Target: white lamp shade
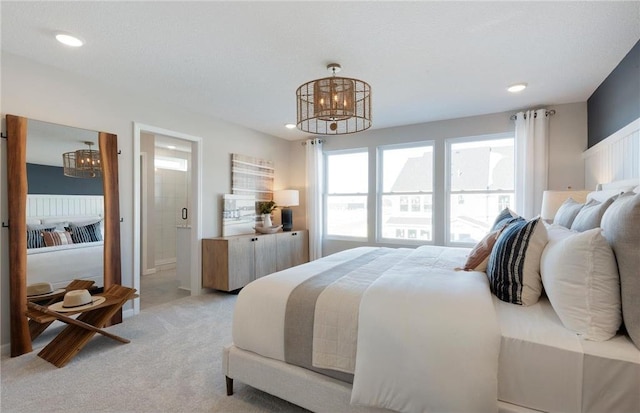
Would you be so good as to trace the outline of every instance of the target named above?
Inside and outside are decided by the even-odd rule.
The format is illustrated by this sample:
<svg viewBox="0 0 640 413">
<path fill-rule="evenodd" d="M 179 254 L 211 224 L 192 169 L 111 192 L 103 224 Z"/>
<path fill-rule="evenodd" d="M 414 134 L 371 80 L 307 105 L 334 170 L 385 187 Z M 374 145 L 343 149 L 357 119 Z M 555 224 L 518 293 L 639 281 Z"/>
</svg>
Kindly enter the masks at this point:
<svg viewBox="0 0 640 413">
<path fill-rule="evenodd" d="M 587 195 L 590 191 L 582 190 L 548 190 L 543 192 L 543 195 L 541 211 L 541 216 L 542 220 L 551 221 L 554 219 L 556 213 L 560 207 L 566 200 L 570 198 L 579 203 L 585 203 Z"/>
<path fill-rule="evenodd" d="M 299 190 L 280 190 L 274 192 L 274 201 L 277 206 L 283 207 L 298 206 L 299 204 Z"/>
</svg>

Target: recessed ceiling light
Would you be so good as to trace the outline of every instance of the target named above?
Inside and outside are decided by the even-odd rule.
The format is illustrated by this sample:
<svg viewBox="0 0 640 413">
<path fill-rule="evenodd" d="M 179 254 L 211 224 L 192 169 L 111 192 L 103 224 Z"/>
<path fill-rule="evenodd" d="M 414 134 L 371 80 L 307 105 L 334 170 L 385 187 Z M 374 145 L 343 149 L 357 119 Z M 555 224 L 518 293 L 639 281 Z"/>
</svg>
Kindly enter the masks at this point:
<svg viewBox="0 0 640 413">
<path fill-rule="evenodd" d="M 287 123 L 286 125 L 285 123 L 285 127 L 288 129 L 292 129 L 296 128 L 296 125 L 291 123 Z"/>
<path fill-rule="evenodd" d="M 79 47 L 83 45 L 85 43 L 81 39 L 75 36 L 69 34 L 63 33 L 58 33 L 55 37 L 59 42 L 68 46 L 75 47 Z"/>
<path fill-rule="evenodd" d="M 516 93 L 521 91 L 525 89 L 527 87 L 527 83 L 517 83 L 519 84 L 515 84 L 508 87 L 507 90 L 512 93 Z"/>
</svg>

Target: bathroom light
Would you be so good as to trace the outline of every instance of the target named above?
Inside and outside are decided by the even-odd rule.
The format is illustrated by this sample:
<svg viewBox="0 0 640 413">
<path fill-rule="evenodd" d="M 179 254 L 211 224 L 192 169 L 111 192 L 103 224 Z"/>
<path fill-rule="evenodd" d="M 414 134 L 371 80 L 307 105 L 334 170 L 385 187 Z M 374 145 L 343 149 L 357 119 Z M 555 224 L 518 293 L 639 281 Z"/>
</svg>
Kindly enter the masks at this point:
<svg viewBox="0 0 640 413">
<path fill-rule="evenodd" d="M 84 43 L 80 38 L 73 36 L 69 34 L 61 33 L 60 33 L 55 36 L 56 38 L 59 42 L 68 46 L 75 47 L 79 47 L 83 45 Z"/>
<path fill-rule="evenodd" d="M 296 125 L 291 123 L 287 123 L 286 125 L 285 123 L 285 127 L 288 129 L 295 129 L 296 127 Z"/>
<path fill-rule="evenodd" d="M 519 84 L 515 84 L 508 87 L 507 90 L 512 93 L 516 93 L 521 91 L 525 89 L 527 87 L 527 83 L 517 83 Z"/>
</svg>

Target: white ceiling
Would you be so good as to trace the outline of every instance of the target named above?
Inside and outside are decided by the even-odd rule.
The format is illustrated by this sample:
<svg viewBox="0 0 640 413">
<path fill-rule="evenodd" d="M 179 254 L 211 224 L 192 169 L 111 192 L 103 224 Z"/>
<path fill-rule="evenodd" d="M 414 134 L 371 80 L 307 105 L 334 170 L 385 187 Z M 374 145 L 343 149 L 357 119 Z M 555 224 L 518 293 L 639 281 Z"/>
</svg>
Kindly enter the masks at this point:
<svg viewBox="0 0 640 413">
<path fill-rule="evenodd" d="M 343 66 L 342 76 L 363 79 L 372 85 L 373 129 L 586 100 L 640 38 L 640 2 L 308 2 L 1 2 L 2 50 L 121 88 L 129 93 L 163 100 L 201 114 L 219 118 L 286 139 L 303 139 L 305 132 L 284 129 L 284 123 L 296 121 L 295 89 L 305 81 L 328 76 L 325 66 L 334 61 Z M 52 35 L 60 29 L 83 37 L 87 45 L 75 50 L 58 44 Z M 519 94 L 509 94 L 504 88 L 516 82 L 528 82 L 529 88 Z"/>
</svg>

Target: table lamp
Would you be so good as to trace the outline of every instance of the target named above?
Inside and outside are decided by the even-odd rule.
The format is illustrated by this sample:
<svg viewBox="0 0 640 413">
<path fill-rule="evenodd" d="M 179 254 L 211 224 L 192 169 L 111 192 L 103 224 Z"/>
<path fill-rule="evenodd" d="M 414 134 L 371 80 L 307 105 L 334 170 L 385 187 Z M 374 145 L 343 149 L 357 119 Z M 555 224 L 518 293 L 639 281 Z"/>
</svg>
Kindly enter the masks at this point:
<svg viewBox="0 0 640 413">
<path fill-rule="evenodd" d="M 291 206 L 299 206 L 299 190 L 280 190 L 274 192 L 274 200 L 276 204 L 281 210 L 281 223 L 283 227 L 283 231 L 291 231 L 293 226 L 293 220 Z"/>
</svg>

